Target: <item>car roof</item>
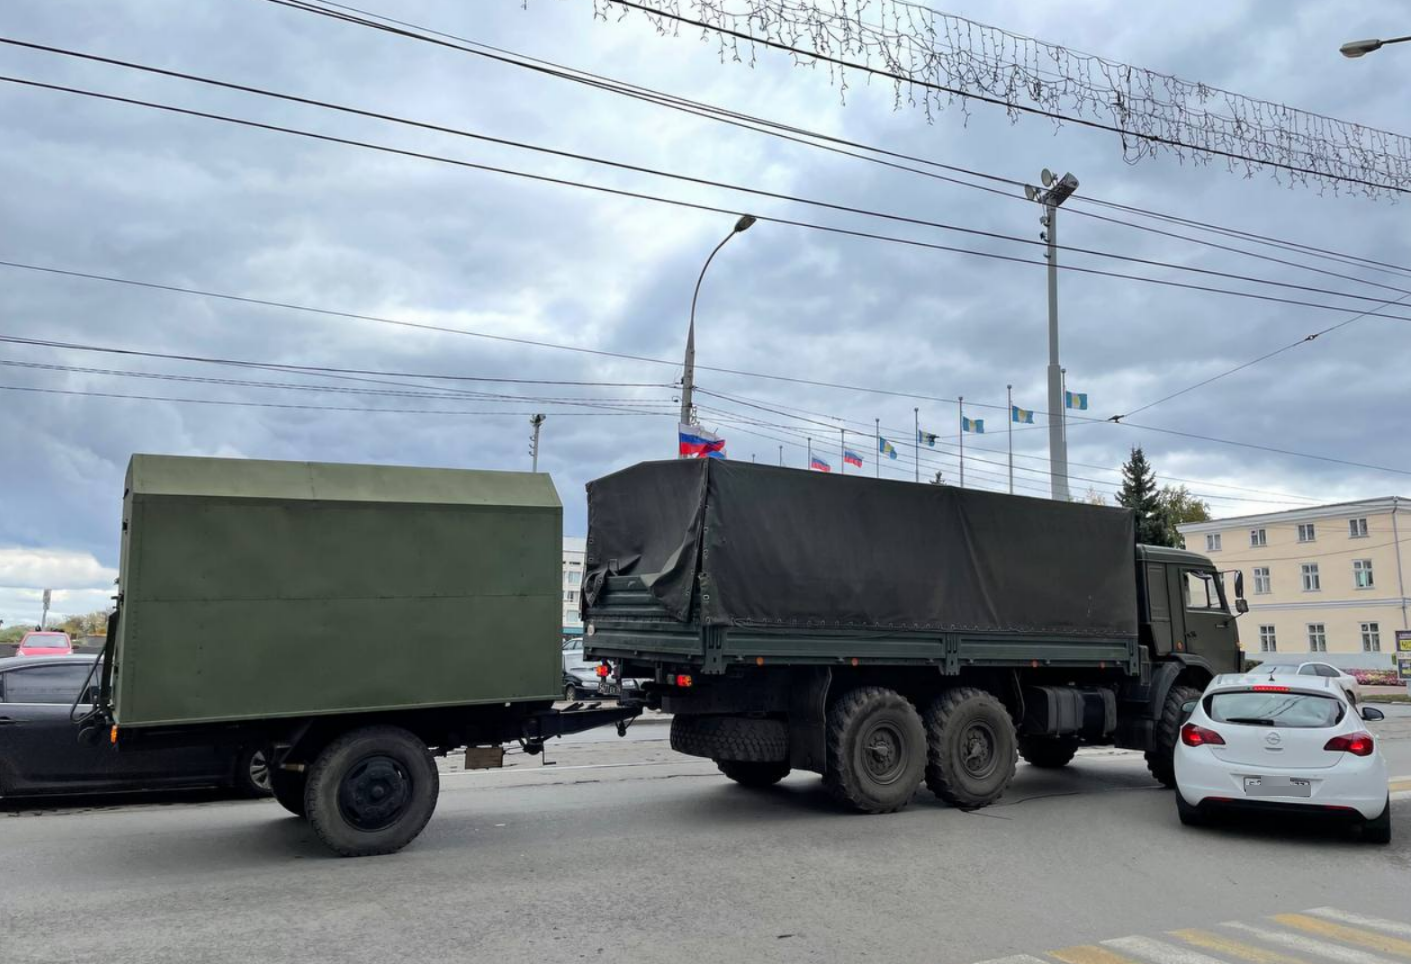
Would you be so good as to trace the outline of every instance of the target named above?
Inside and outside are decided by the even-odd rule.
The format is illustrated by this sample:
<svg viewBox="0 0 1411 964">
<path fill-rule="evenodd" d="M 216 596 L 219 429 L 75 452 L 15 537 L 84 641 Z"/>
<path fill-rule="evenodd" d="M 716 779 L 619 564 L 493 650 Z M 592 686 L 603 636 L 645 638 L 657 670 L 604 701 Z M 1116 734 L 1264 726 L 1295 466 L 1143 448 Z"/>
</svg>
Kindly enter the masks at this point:
<svg viewBox="0 0 1411 964">
<path fill-rule="evenodd" d="M 1298 691 L 1342 696 L 1342 690 L 1333 677 L 1299 676 L 1288 674 L 1274 675 L 1268 672 L 1256 672 L 1241 674 L 1226 674 L 1216 677 L 1207 689 L 1206 693 L 1235 689 L 1246 689 L 1259 685 L 1276 685 Z"/>
<path fill-rule="evenodd" d="M 97 659 L 97 655 L 90 653 L 74 653 L 70 655 L 22 656 L 0 658 L 0 672 L 24 666 L 34 666 L 56 664 L 65 664 L 81 662 L 91 662 Z"/>
</svg>

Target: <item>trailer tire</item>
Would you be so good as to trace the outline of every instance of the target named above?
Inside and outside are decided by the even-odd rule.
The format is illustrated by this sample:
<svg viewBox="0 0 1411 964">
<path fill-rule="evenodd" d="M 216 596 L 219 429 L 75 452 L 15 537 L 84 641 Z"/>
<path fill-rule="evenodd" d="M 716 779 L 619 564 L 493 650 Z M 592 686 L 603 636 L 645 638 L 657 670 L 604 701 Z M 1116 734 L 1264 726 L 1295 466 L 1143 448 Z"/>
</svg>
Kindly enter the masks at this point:
<svg viewBox="0 0 1411 964">
<path fill-rule="evenodd" d="M 826 719 L 826 743 L 825 786 L 835 799 L 863 813 L 888 813 L 902 809 L 910 802 L 921 782 L 926 760 L 926 733 L 915 707 L 901 695 L 885 687 L 865 686 L 847 692 L 829 708 Z"/>
<path fill-rule="evenodd" d="M 672 749 L 684 754 L 712 759 L 718 763 L 722 761 L 764 763 L 787 761 L 789 753 L 788 727 L 783 721 L 723 715 L 675 715 L 672 720 L 670 742 Z"/>
<path fill-rule="evenodd" d="M 1168 789 L 1174 789 L 1176 785 L 1174 770 L 1174 752 L 1180 729 L 1186 717 L 1181 707 L 1187 702 L 1200 699 L 1201 691 L 1193 687 L 1182 685 L 1173 685 L 1168 692 L 1153 734 L 1154 746 L 1144 754 L 1147 766 L 1151 776 Z"/>
<path fill-rule="evenodd" d="M 345 733 L 322 750 L 307 771 L 305 810 L 312 829 L 330 849 L 342 856 L 368 856 L 395 853 L 418 836 L 434 812 L 439 792 L 439 773 L 428 748 L 418 737 L 400 727 L 372 726 Z"/>
<path fill-rule="evenodd" d="M 1038 768 L 1053 769 L 1064 767 L 1073 759 L 1079 746 L 1078 738 L 1026 736 L 1019 739 L 1018 746 L 1019 755 L 1030 765 Z"/>
<path fill-rule="evenodd" d="M 982 808 L 1000 799 L 1014 776 L 1017 764 L 1017 736 L 1011 716 L 1000 700 L 986 690 L 970 687 L 948 689 L 931 702 L 925 714 L 927 745 L 926 784 L 935 794 L 948 804 L 966 810 Z"/>
<path fill-rule="evenodd" d="M 717 767 L 727 777 L 742 786 L 753 788 L 766 788 L 774 785 L 789 775 L 791 768 L 787 761 L 770 761 L 766 762 L 725 760 L 716 760 Z"/>
<path fill-rule="evenodd" d="M 273 797 L 282 807 L 295 816 L 302 818 L 306 816 L 305 809 L 306 771 L 289 771 L 271 767 L 270 778 Z"/>
</svg>

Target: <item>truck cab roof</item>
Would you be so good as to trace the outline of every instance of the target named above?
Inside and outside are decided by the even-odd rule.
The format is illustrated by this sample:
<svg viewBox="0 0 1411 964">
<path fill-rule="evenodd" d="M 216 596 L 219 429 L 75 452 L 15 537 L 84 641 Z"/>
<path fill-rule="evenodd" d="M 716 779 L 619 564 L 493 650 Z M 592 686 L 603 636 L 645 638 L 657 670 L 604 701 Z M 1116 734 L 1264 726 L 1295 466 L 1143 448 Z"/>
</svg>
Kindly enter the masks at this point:
<svg viewBox="0 0 1411 964">
<path fill-rule="evenodd" d="M 1153 545 L 1137 544 L 1136 549 L 1138 561 L 1179 565 L 1203 568 L 1209 568 L 1213 565 L 1210 559 L 1199 553 L 1187 550 Z"/>
</svg>

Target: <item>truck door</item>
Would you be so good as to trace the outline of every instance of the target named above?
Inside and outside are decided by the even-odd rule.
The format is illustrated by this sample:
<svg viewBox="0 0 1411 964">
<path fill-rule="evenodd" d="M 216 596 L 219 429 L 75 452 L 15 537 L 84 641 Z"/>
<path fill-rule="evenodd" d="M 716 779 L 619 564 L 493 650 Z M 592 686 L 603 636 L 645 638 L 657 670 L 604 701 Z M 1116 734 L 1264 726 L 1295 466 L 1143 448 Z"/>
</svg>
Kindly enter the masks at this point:
<svg viewBox="0 0 1411 964">
<path fill-rule="evenodd" d="M 1146 563 L 1145 568 L 1145 582 L 1154 653 L 1158 655 L 1168 654 L 1172 651 L 1173 637 L 1173 620 L 1171 606 L 1172 591 L 1169 585 L 1168 567 L 1159 563 Z"/>
<path fill-rule="evenodd" d="M 1227 641 L 1231 633 L 1234 617 L 1227 607 L 1218 575 L 1210 570 L 1182 567 L 1178 570 L 1172 571 L 1178 571 L 1180 615 L 1179 635 L 1173 639 L 1175 651 L 1209 658 L 1213 665 L 1220 666 L 1226 662 L 1225 654 L 1230 647 Z"/>
</svg>

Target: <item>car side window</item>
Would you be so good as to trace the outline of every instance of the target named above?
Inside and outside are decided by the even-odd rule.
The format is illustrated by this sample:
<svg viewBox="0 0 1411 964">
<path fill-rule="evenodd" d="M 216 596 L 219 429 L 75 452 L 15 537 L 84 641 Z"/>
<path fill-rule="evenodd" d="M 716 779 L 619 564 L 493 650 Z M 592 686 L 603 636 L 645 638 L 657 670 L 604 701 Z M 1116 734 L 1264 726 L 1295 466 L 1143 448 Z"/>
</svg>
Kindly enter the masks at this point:
<svg viewBox="0 0 1411 964">
<path fill-rule="evenodd" d="M 1318 675 L 1317 667 L 1311 664 L 1300 667 L 1299 675 L 1306 675 L 1313 676 Z"/>
<path fill-rule="evenodd" d="M 91 666 L 88 661 L 68 665 L 54 664 L 16 669 L 4 674 L 4 694 L 6 703 L 59 704 L 72 703 L 79 694 Z"/>
<path fill-rule="evenodd" d="M 1339 674 L 1335 668 L 1326 664 L 1318 664 L 1316 668 L 1318 675 L 1325 678 L 1337 678 Z"/>
</svg>

